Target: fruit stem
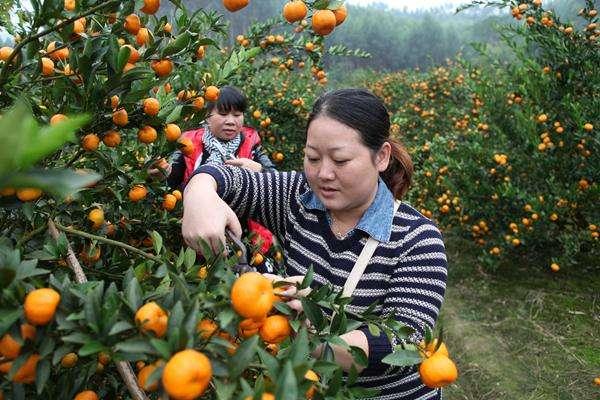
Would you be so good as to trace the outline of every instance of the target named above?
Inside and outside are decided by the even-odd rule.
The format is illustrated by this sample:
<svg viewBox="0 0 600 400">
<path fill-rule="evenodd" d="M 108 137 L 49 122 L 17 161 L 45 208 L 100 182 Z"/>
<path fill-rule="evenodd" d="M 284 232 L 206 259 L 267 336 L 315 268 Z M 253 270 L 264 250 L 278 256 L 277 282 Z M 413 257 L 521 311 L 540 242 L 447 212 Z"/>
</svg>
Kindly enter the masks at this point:
<svg viewBox="0 0 600 400">
<path fill-rule="evenodd" d="M 57 222 L 55 222 L 57 228 L 65 232 L 69 233 L 86 238 L 96 240 L 100 242 L 114 246 L 120 247 L 124 249 L 128 250 L 142 256 L 148 259 L 155 261 L 159 263 L 164 263 L 165 261 L 159 257 L 152 254 L 148 253 L 126 244 L 118 241 L 95 235 L 72 228 L 66 227 Z"/>
</svg>

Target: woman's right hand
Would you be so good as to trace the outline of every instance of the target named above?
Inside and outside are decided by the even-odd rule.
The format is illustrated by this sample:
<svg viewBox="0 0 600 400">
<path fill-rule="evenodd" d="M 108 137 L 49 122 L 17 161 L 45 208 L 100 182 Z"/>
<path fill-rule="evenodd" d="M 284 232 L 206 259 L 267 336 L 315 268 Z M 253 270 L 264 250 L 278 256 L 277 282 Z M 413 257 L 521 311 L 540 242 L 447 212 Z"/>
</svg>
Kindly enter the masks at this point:
<svg viewBox="0 0 600 400">
<path fill-rule="evenodd" d="M 182 234 L 186 244 L 197 251 L 202 252 L 199 239 L 205 240 L 214 252 L 223 251 L 225 242 L 225 228 L 230 229 L 234 235 L 240 238 L 242 233 L 240 222 L 233 211 L 216 193 L 217 182 L 209 174 L 198 174 L 191 179 L 186 187 L 183 198 Z"/>
</svg>

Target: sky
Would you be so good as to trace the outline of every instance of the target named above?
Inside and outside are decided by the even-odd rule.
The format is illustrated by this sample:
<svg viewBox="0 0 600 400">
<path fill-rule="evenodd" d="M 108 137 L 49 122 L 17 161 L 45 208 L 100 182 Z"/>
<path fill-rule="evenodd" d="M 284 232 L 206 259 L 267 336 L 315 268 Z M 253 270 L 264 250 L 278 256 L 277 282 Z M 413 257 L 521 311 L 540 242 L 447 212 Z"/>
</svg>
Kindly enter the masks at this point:
<svg viewBox="0 0 600 400">
<path fill-rule="evenodd" d="M 426 9 L 442 6 L 449 5 L 454 8 L 461 4 L 469 3 L 469 0 L 345 0 L 349 4 L 364 6 L 374 3 L 383 3 L 391 8 L 404 9 L 405 7 L 409 10 Z"/>
</svg>

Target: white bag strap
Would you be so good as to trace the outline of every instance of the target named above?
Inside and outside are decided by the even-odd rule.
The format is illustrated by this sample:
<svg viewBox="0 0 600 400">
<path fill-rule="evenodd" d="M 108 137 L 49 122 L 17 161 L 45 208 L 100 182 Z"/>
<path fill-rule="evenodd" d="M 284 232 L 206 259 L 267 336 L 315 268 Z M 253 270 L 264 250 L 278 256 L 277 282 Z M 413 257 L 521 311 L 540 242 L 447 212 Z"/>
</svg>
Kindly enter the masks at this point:
<svg viewBox="0 0 600 400">
<path fill-rule="evenodd" d="M 354 266 L 344 286 L 342 293 L 343 297 L 350 297 L 354 291 L 366 267 L 379 243 L 376 239 L 369 237 Z M 400 204 L 400 200 L 395 200 L 394 209 L 394 215 L 398 209 Z"/>
</svg>

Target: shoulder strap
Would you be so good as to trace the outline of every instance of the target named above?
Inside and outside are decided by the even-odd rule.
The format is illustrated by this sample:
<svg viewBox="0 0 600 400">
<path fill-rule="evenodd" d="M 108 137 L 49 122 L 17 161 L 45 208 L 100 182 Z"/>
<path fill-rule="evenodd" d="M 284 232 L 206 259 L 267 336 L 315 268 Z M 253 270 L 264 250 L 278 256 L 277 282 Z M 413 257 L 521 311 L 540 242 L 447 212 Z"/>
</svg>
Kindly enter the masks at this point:
<svg viewBox="0 0 600 400">
<path fill-rule="evenodd" d="M 344 286 L 342 294 L 343 297 L 350 297 L 354 291 L 366 267 L 379 243 L 376 239 L 369 237 L 350 274 Z M 400 204 L 400 200 L 395 200 L 394 209 L 394 215 L 398 209 Z"/>
</svg>

